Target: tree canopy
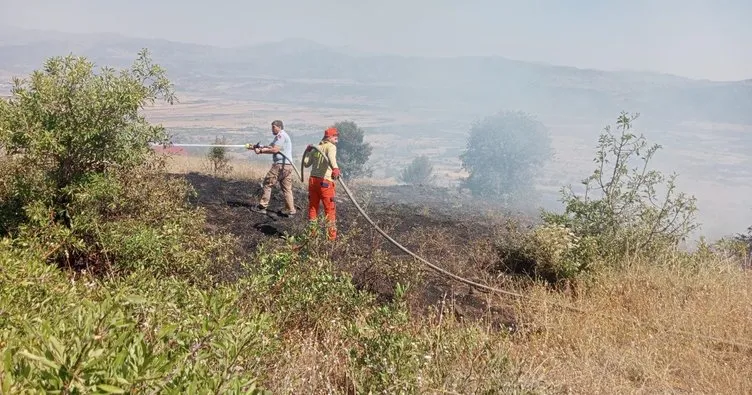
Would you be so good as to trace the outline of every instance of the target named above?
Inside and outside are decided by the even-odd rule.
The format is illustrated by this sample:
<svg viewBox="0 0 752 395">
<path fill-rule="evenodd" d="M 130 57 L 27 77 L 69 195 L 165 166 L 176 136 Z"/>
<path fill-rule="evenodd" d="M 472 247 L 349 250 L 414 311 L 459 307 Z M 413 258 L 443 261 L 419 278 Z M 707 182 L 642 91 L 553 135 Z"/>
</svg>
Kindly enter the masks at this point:
<svg viewBox="0 0 752 395">
<path fill-rule="evenodd" d="M 337 161 L 343 175 L 350 179 L 354 179 L 362 177 L 369 177 L 372 173 L 372 169 L 366 165 L 372 152 L 372 146 L 368 143 L 364 142 L 365 131 L 352 121 L 340 121 L 333 126 L 338 129 L 339 139 L 337 146 Z"/>
<path fill-rule="evenodd" d="M 534 186 L 534 179 L 539 169 L 552 154 L 551 144 L 547 128 L 539 121 L 527 114 L 519 112 L 500 112 L 476 122 L 471 128 L 466 144 L 466 148 L 460 156 L 463 168 L 469 172 L 469 176 L 464 180 L 462 185 L 470 190 L 474 195 L 486 198 L 500 199 L 506 202 L 529 198 Z"/>
</svg>

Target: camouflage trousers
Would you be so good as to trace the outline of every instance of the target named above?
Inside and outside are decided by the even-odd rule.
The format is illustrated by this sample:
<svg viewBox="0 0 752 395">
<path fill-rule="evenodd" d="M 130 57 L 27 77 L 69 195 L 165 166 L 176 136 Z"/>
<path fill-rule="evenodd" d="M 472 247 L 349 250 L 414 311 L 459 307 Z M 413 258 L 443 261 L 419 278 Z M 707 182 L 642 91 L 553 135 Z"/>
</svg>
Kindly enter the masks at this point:
<svg viewBox="0 0 752 395">
<path fill-rule="evenodd" d="M 293 171 L 292 164 L 273 164 L 271 168 L 267 173 L 263 182 L 263 192 L 258 205 L 267 208 L 270 201 L 272 188 L 275 184 L 279 183 L 282 192 L 285 200 L 285 204 L 286 208 L 289 213 L 296 213 L 292 191 L 293 177 Z"/>
</svg>

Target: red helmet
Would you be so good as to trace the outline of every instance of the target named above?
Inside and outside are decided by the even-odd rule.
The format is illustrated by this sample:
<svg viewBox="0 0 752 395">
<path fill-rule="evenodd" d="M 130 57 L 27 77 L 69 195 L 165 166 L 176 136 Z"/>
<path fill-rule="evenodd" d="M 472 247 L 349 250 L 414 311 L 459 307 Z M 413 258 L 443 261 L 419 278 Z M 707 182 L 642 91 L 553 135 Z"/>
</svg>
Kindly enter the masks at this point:
<svg viewBox="0 0 752 395">
<path fill-rule="evenodd" d="M 329 127 L 329 128 L 325 130 L 324 137 L 327 138 L 331 137 L 338 136 L 338 130 L 334 127 Z"/>
</svg>

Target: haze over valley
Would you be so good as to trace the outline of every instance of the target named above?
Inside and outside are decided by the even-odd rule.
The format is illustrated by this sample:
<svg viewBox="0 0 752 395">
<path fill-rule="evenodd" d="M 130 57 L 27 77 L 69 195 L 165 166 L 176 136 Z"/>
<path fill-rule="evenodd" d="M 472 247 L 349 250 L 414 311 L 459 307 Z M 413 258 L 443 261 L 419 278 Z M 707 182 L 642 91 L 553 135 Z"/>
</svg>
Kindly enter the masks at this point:
<svg viewBox="0 0 752 395">
<path fill-rule="evenodd" d="M 269 140 L 268 124 L 274 119 L 283 119 L 293 138 L 295 156 L 306 144 L 318 141 L 322 129 L 336 121 L 351 120 L 367 130 L 366 138 L 374 147 L 371 159 L 375 178 L 394 183 L 399 171 L 417 155 L 428 154 L 438 172 L 437 185 L 455 186 L 462 174 L 459 158 L 473 122 L 502 110 L 520 110 L 535 115 L 549 129 L 555 153 L 539 180 L 540 204 L 548 208 L 557 208 L 560 187 L 577 183 L 592 172 L 597 137 L 605 125 L 612 125 L 621 111 L 641 113 L 635 128 L 651 142 L 663 145 L 652 164 L 666 173 L 678 172 L 678 189 L 697 196 L 702 235 L 713 238 L 744 231 L 752 220 L 752 78 L 718 81 L 656 72 L 599 70 L 512 59 L 501 56 L 443 56 L 390 54 L 379 51 L 356 50 L 352 46 L 326 45 L 310 39 L 288 38 L 252 45 L 223 46 L 134 37 L 125 34 L 65 33 L 5 26 L 0 29 L 0 94 L 8 95 L 13 76 L 23 76 L 43 65 L 45 58 L 72 53 L 85 56 L 100 66 L 129 67 L 141 48 L 148 48 L 155 62 L 165 67 L 181 101 L 172 107 L 160 104 L 148 110 L 149 119 L 166 125 L 177 142 L 212 143 L 215 136 L 223 135 L 233 144 Z M 267 160 L 238 150 L 237 155 L 258 162 Z"/>
</svg>

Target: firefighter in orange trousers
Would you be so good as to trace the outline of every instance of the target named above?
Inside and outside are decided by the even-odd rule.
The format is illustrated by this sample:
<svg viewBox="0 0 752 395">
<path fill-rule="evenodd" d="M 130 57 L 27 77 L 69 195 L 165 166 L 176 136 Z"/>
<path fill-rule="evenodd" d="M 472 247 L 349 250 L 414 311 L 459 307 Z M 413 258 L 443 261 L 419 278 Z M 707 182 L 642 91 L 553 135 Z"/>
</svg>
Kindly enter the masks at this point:
<svg viewBox="0 0 752 395">
<path fill-rule="evenodd" d="M 335 240 L 337 235 L 335 199 L 335 181 L 340 177 L 340 171 L 336 159 L 336 146 L 338 139 L 338 132 L 336 128 L 332 127 L 325 130 L 324 136 L 317 147 L 328 159 L 331 167 L 318 151 L 314 150 L 312 145 L 308 145 L 305 152 L 304 167 L 312 167 L 309 179 L 308 191 L 309 195 L 308 220 L 313 223 L 317 220 L 320 202 L 323 205 L 327 223 L 327 235 L 329 240 Z"/>
</svg>

